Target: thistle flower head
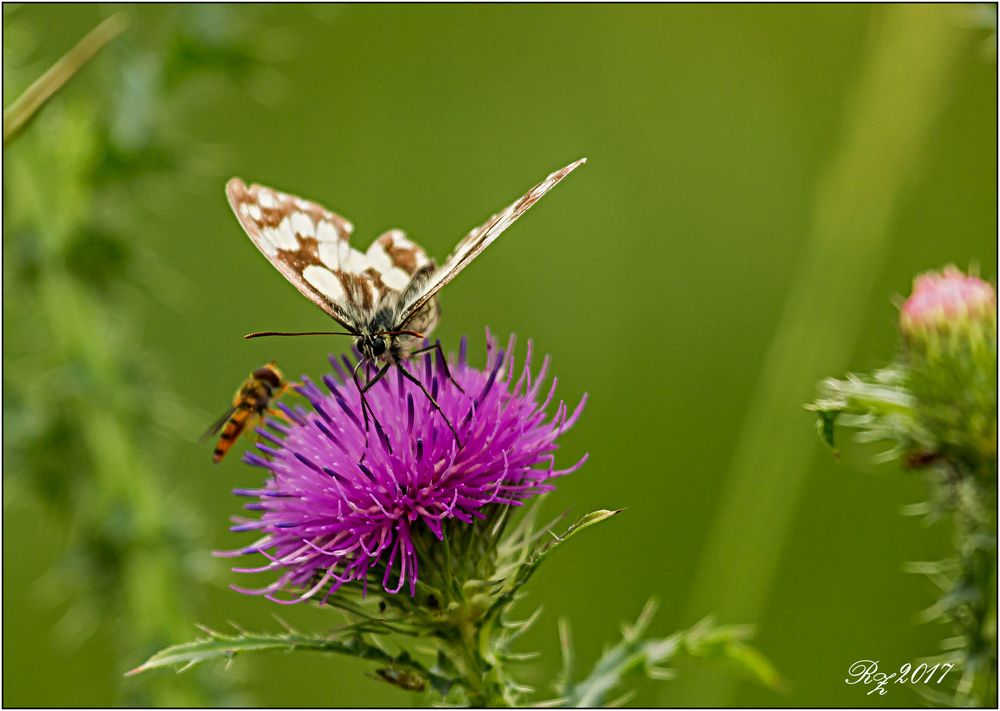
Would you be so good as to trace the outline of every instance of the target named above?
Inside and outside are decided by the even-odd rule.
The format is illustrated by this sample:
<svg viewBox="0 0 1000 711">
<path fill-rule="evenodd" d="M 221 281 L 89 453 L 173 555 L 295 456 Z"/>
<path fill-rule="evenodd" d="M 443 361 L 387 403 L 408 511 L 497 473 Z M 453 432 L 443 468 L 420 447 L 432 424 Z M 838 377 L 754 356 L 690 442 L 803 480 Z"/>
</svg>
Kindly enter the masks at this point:
<svg viewBox="0 0 1000 711">
<path fill-rule="evenodd" d="M 259 433 L 266 441 L 244 457 L 246 462 L 270 473 L 263 488 L 235 490 L 237 494 L 255 499 L 245 507 L 260 512 L 259 519 L 240 521 L 233 531 L 259 530 L 263 536 L 249 547 L 228 553 L 265 557 L 263 566 L 236 569 L 240 572 L 272 572 L 278 577 L 263 589 L 239 591 L 260 594 L 278 602 L 293 603 L 323 594 L 322 600 L 346 583 L 375 584 L 392 594 L 407 588 L 413 596 L 421 570 L 418 552 L 443 540 L 450 525 L 473 525 L 498 507 L 513 506 L 553 488 L 552 479 L 579 469 L 586 457 L 567 469 L 556 469 L 554 454 L 559 436 L 572 426 L 582 410 L 584 400 L 572 412 L 560 401 L 552 418 L 545 413 L 555 394 L 556 379 L 542 391 L 549 359 L 545 358 L 538 373 L 530 371 L 531 342 L 523 366 L 515 365 L 512 338 L 504 350 L 487 334 L 487 363 L 482 370 L 467 363 L 465 339 L 450 372 L 461 389 L 448 380 L 445 362 L 426 357 L 403 364 L 426 386 L 460 436 L 460 447 L 444 419 L 418 387 L 392 370 L 366 394 L 380 425 L 364 429 L 359 391 L 349 377 L 358 357 L 330 358 L 334 373 L 322 376 L 323 389 L 306 377 L 298 388 L 312 409 L 281 405 L 290 422 L 270 421 Z M 295 595 L 290 599 L 278 599 L 281 591 Z"/>
<path fill-rule="evenodd" d="M 989 283 L 975 276 L 967 276 L 954 266 L 948 266 L 940 272 L 929 272 L 915 278 L 912 293 L 902 306 L 900 317 L 900 326 L 904 336 L 911 340 L 944 334 L 971 327 L 976 328 L 983 322 L 991 322 L 995 325 L 996 302 L 994 289 Z"/>
</svg>

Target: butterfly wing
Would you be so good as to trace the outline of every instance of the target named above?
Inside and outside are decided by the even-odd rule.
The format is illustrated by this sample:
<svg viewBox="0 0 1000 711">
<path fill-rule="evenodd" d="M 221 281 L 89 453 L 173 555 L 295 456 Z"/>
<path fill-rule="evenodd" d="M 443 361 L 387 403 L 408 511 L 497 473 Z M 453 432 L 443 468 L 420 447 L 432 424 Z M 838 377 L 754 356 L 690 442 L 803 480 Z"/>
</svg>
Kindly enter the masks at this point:
<svg viewBox="0 0 1000 711">
<path fill-rule="evenodd" d="M 433 269 L 434 265 L 420 246 L 409 240 L 401 230 L 393 229 L 384 233 L 373 242 L 364 255 L 366 263 L 362 273 L 373 280 L 381 294 L 387 290 L 403 293 L 407 288 L 416 273 Z"/>
<path fill-rule="evenodd" d="M 518 200 L 499 213 L 492 216 L 487 222 L 471 231 L 463 238 L 440 268 L 406 289 L 399 321 L 399 326 L 408 325 L 424 315 L 438 291 L 453 279 L 505 230 L 565 177 L 587 160 L 583 158 L 549 175 Z"/>
<path fill-rule="evenodd" d="M 252 241 L 267 258 L 300 292 L 348 330 L 356 333 L 379 295 L 372 281 L 361 274 L 368 265 L 366 255 L 350 246 L 351 223 L 317 203 L 256 184 L 247 187 L 238 177 L 227 182 L 226 190 L 228 201 L 240 223 Z"/>
</svg>

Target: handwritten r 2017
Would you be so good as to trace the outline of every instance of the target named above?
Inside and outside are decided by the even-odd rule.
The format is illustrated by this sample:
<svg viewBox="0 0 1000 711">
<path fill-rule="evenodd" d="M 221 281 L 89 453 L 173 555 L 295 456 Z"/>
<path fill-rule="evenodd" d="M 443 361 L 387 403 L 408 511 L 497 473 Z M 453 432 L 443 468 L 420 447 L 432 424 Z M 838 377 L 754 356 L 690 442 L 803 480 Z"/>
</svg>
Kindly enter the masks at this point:
<svg viewBox="0 0 1000 711">
<path fill-rule="evenodd" d="M 853 663 L 849 669 L 845 683 L 849 685 L 874 685 L 865 695 L 870 695 L 877 692 L 880 696 L 886 694 L 886 685 L 890 683 L 901 684 L 940 684 L 956 664 L 950 663 L 942 663 L 931 665 L 924 663 L 920 664 L 915 667 L 909 663 L 905 663 L 895 672 L 880 672 L 878 660 L 860 660 Z"/>
</svg>

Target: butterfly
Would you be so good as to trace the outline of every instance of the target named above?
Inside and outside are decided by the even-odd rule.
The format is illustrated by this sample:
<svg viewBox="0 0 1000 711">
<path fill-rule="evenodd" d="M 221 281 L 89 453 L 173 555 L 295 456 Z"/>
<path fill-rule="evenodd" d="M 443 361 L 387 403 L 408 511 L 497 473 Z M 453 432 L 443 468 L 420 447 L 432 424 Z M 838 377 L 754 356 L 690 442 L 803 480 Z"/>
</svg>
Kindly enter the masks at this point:
<svg viewBox="0 0 1000 711">
<path fill-rule="evenodd" d="M 435 326 L 441 313 L 436 295 L 525 212 L 570 173 L 586 161 L 585 157 L 552 173 L 516 201 L 467 234 L 440 267 L 400 230 L 390 230 L 381 235 L 363 253 L 350 244 L 353 224 L 317 203 L 257 184 L 248 186 L 236 177 L 225 186 L 229 204 L 249 237 L 270 262 L 305 296 L 347 331 L 343 332 L 257 332 L 245 336 L 348 335 L 355 338 L 355 345 L 362 357 L 351 375 L 360 394 L 367 429 L 369 411 L 378 429 L 379 424 L 364 394 L 383 377 L 392 365 L 397 367 L 406 379 L 416 384 L 447 424 L 460 446 L 456 431 L 426 387 L 404 367 L 403 363 L 416 355 L 437 352 L 445 374 L 455 386 L 439 343 L 424 347 L 424 342 Z M 367 363 L 376 366 L 376 373 L 362 385 L 359 372 Z"/>
<path fill-rule="evenodd" d="M 281 415 L 276 411 L 269 410 L 271 401 L 281 396 L 289 386 L 276 363 L 272 361 L 254 370 L 235 393 L 231 406 L 202 436 L 203 440 L 216 434 L 221 429 L 222 433 L 216 445 L 212 459 L 216 463 L 221 461 L 239 436 L 250 429 L 267 413 Z"/>
</svg>

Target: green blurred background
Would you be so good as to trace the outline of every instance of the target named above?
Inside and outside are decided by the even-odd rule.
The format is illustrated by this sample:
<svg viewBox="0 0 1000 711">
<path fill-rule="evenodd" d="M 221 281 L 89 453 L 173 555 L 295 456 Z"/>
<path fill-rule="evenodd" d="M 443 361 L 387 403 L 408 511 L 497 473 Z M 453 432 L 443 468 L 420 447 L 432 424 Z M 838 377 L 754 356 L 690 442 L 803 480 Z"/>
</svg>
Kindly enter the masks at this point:
<svg viewBox="0 0 1000 711">
<path fill-rule="evenodd" d="M 515 332 L 552 356 L 564 398 L 591 397 L 582 421 L 564 441 L 565 463 L 589 450 L 592 459 L 548 501 L 551 510 L 627 507 L 626 513 L 561 550 L 529 586 L 546 613 L 523 645 L 543 651 L 534 680 L 540 687 L 558 671 L 557 617 L 572 620 L 580 660 L 591 661 L 651 594 L 662 602 L 653 630 L 665 634 L 715 611 L 723 622 L 755 622 L 757 644 L 790 682 L 783 694 L 728 680 L 722 669 L 684 670 L 676 683 L 643 682 L 633 704 L 891 706 L 919 703 L 906 688 L 871 696 L 843 683 L 849 664 L 865 657 L 893 667 L 934 652 L 945 631 L 916 621 L 936 593 L 924 579 L 901 571 L 904 561 L 934 559 L 947 550 L 948 531 L 898 514 L 925 494 L 920 477 L 869 462 L 875 448 L 846 443 L 838 464 L 815 435 L 811 414 L 802 409 L 821 377 L 880 366 L 895 349 L 893 296 L 906 293 L 914 273 L 953 262 L 996 282 L 996 15 L 976 6 L 500 6 L 118 7 L 49 5 L 4 8 L 4 106 L 103 18 L 122 9 L 129 28 L 56 95 L 4 151 L 4 705 L 103 705 L 171 699 L 269 705 L 408 705 L 412 696 L 364 677 L 365 666 L 339 658 L 275 653 L 237 659 L 229 671 L 121 678 L 151 650 L 130 647 L 120 620 L 160 614 L 137 603 L 158 573 L 130 575 L 129 613 L 117 609 L 116 578 L 78 589 L 50 572 L 65 566 L 82 528 L 105 518 L 88 448 L 72 446 L 76 409 L 53 431 L 30 403 L 71 381 L 76 364 L 59 360 L 58 290 L 32 290 L 51 262 L 89 265 L 73 278 L 95 289 L 97 322 L 132 324 L 119 348 L 145 369 L 141 378 L 118 375 L 86 396 L 79 422 L 128 396 L 143 414 L 137 447 L 157 479 L 138 483 L 188 538 L 173 584 L 193 596 L 162 644 L 193 637 L 193 622 L 274 629 L 273 612 L 312 630 L 335 624 L 328 610 L 281 607 L 227 590 L 237 577 L 208 553 L 244 542 L 226 528 L 241 504 L 228 490 L 259 483 L 259 474 L 232 456 L 216 468 L 197 439 L 250 368 L 275 357 L 289 375 L 322 374 L 329 342 L 308 339 L 243 342 L 248 330 L 324 328 L 329 322 L 268 265 L 241 232 L 225 201 L 222 186 L 234 174 L 316 199 L 353 221 L 362 246 L 386 228 L 400 227 L 440 259 L 462 234 L 556 168 L 584 155 L 589 159 L 444 292 L 439 336 L 452 348 L 462 334 Z M 98 207 L 63 185 L 64 160 L 95 125 L 106 125 L 110 142 L 88 147 L 89 155 L 129 145 L 130 130 L 151 147 L 115 159 Z M 74 258 L 32 251 L 72 193 L 77 216 L 100 212 L 109 233 L 76 237 Z M 129 522 L 111 530 L 142 571 L 147 548 Z M 65 623 L 83 595 L 102 597 L 86 625 Z M 17 209 L 30 193 L 44 205 L 52 189 L 48 223 Z M 183 695 L 208 674 L 223 696 Z M 169 56 L 184 81 L 160 81 Z M 156 684 L 176 686 L 179 696 L 155 696 Z"/>
</svg>

